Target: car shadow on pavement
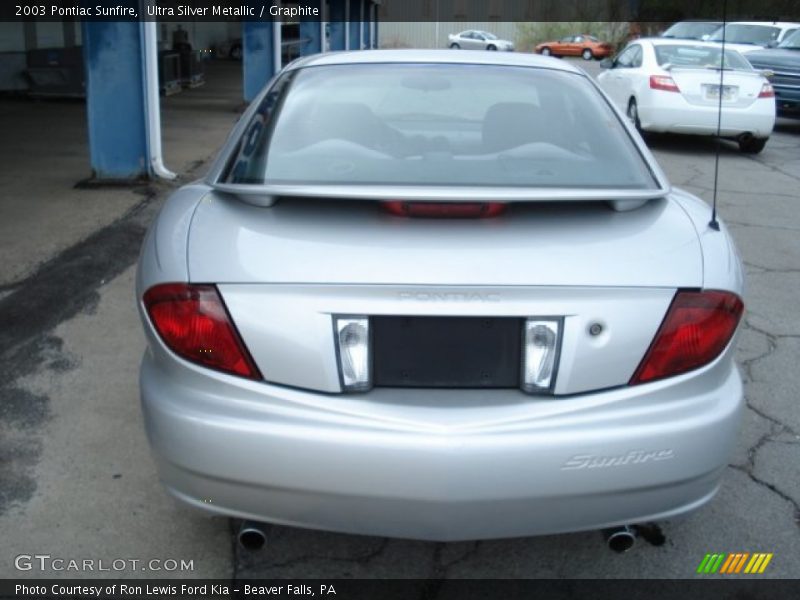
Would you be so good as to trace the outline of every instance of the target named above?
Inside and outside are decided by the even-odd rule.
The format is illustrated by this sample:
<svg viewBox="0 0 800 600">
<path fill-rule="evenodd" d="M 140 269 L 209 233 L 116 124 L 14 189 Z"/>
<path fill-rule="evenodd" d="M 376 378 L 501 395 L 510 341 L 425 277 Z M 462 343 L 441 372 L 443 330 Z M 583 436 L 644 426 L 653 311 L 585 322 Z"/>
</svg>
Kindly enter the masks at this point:
<svg viewBox="0 0 800 600">
<path fill-rule="evenodd" d="M 671 152 L 714 155 L 717 150 L 717 138 L 710 136 L 702 136 L 665 133 L 646 133 L 644 137 L 648 147 L 652 150 L 658 150 Z M 736 141 L 723 138 L 719 142 L 720 156 L 735 156 L 741 154 Z"/>
</svg>

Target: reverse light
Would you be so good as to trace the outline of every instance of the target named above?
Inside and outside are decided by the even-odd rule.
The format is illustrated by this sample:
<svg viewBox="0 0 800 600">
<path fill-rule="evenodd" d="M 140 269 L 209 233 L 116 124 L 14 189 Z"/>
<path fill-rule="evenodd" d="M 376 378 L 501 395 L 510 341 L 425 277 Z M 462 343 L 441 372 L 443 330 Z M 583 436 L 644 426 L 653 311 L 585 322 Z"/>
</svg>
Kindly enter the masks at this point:
<svg viewBox="0 0 800 600">
<path fill-rule="evenodd" d="M 366 391 L 372 387 L 370 329 L 368 317 L 349 317 L 334 317 L 334 329 L 341 386 L 346 391 Z"/>
<path fill-rule="evenodd" d="M 680 374 L 706 365 L 718 357 L 731 340 L 744 310 L 743 301 L 735 294 L 723 291 L 710 290 L 698 292 L 678 291 L 647 353 L 630 381 L 631 385 L 652 381 Z"/>
<path fill-rule="evenodd" d="M 522 386 L 525 391 L 531 393 L 550 393 L 554 387 L 560 343 L 561 319 L 527 319 L 524 326 L 523 349 L 523 363 L 522 367 L 523 377 Z"/>
<path fill-rule="evenodd" d="M 502 203 L 492 202 L 417 202 L 395 201 L 386 201 L 381 204 L 387 212 L 396 216 L 424 218 L 490 218 L 504 213 L 506 205 Z"/>
<path fill-rule="evenodd" d="M 775 94 L 773 86 L 769 83 L 764 83 L 757 98 L 774 98 Z"/>
<path fill-rule="evenodd" d="M 652 89 L 673 92 L 681 92 L 672 77 L 668 76 L 651 75 L 649 79 L 649 87 Z"/>
<path fill-rule="evenodd" d="M 215 286 L 171 283 L 153 286 L 144 293 L 143 302 L 152 324 L 163 341 L 173 352 L 187 360 L 214 369 L 252 379 L 262 378 L 233 324 Z"/>
</svg>

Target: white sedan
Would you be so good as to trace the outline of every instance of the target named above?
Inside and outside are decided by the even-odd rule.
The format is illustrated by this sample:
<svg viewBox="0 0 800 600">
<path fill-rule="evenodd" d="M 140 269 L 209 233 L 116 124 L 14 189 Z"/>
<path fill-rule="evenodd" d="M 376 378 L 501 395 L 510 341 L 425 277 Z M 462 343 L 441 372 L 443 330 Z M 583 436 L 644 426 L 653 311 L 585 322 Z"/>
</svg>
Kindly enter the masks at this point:
<svg viewBox="0 0 800 600">
<path fill-rule="evenodd" d="M 721 75 L 721 48 L 717 44 L 684 40 L 640 39 L 629 44 L 616 58 L 600 62 L 605 71 L 598 76 L 599 85 L 619 108 L 624 111 L 640 131 L 665 132 L 706 135 L 716 135 L 719 123 L 721 136 L 736 139 L 742 152 L 757 153 L 764 149 L 774 125 L 776 112 L 774 90 L 762 73 L 753 69 L 744 57 L 734 50 L 725 49 L 724 68 Z M 721 105 L 721 120 L 718 124 Z"/>
</svg>

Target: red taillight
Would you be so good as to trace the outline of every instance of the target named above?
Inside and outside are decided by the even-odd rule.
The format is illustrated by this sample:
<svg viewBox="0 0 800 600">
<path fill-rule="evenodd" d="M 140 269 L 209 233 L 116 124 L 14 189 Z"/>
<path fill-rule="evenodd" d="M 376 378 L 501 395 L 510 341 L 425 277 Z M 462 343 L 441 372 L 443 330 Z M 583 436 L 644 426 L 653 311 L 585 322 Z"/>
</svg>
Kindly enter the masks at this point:
<svg viewBox="0 0 800 600">
<path fill-rule="evenodd" d="M 426 218 L 487 218 L 496 216 L 505 211 L 505 204 L 492 202 L 484 203 L 420 202 L 388 201 L 382 203 L 386 211 L 396 216 Z"/>
<path fill-rule="evenodd" d="M 676 294 L 664 320 L 643 360 L 630 381 L 631 385 L 669 377 L 695 369 L 711 362 L 724 350 L 734 333 L 741 317 L 744 307 L 741 299 L 733 293 L 721 291 L 709 291 L 697 292 L 681 291 Z"/>
<path fill-rule="evenodd" d="M 152 323 L 165 344 L 178 355 L 190 361 L 218 370 L 253 379 L 260 379 L 261 376 L 234 327 L 223 303 L 215 287 L 211 285 L 197 285 L 178 283 L 155 285 L 144 293 L 143 302 Z"/>
<path fill-rule="evenodd" d="M 651 75 L 649 79 L 649 85 L 650 89 L 674 92 L 681 92 L 672 77 L 667 76 Z"/>
<path fill-rule="evenodd" d="M 773 86 L 769 83 L 764 83 L 758 96 L 758 98 L 774 98 L 775 94 Z"/>
</svg>

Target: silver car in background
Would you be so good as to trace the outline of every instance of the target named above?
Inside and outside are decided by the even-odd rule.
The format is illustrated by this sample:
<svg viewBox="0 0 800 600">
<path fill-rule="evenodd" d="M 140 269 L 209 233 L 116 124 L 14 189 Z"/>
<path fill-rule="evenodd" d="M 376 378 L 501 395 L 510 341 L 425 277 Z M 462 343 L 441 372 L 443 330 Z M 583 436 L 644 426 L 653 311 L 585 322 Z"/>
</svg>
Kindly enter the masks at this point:
<svg viewBox="0 0 800 600">
<path fill-rule="evenodd" d="M 533 55 L 394 50 L 315 55 L 292 63 L 252 102 L 205 179 L 184 186 L 168 200 L 146 236 L 137 272 L 137 301 L 148 342 L 139 380 L 146 428 L 164 486 L 181 501 L 210 513 L 323 530 L 433 540 L 500 538 L 615 527 L 675 517 L 705 505 L 716 493 L 736 437 L 743 405 L 742 384 L 733 357 L 735 336 L 742 313 L 742 267 L 725 226 L 709 227 L 709 206 L 670 184 L 631 124 L 584 72 L 560 60 Z"/>
<path fill-rule="evenodd" d="M 511 41 L 500 39 L 492 33 L 478 30 L 469 30 L 454 34 L 448 35 L 448 47 L 452 49 L 482 50 L 497 51 L 514 51 L 514 45 Z"/>
</svg>

